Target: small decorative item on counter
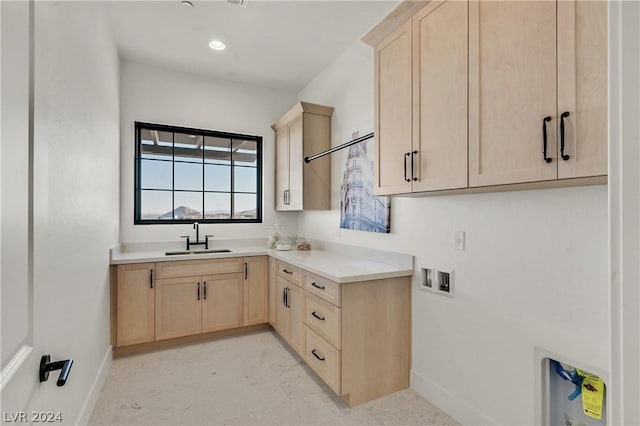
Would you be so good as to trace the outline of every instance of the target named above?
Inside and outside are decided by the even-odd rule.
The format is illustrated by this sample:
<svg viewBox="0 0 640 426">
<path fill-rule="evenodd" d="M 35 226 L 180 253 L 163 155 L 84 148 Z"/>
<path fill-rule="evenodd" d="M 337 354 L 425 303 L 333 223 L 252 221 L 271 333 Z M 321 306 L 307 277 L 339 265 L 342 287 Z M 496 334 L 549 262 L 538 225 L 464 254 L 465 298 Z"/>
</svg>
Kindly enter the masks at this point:
<svg viewBox="0 0 640 426">
<path fill-rule="evenodd" d="M 285 239 L 278 240 L 276 244 L 276 250 L 281 251 L 287 251 L 291 249 L 291 245 L 288 239 L 287 238 L 283 238 Z"/>
<path fill-rule="evenodd" d="M 298 251 L 309 251 L 311 248 L 310 242 L 303 235 L 298 238 L 296 244 L 297 242 L 296 247 Z"/>
<path fill-rule="evenodd" d="M 267 247 L 270 249 L 276 248 L 276 245 L 280 242 L 285 242 L 285 240 L 288 245 L 288 240 L 284 228 L 277 222 L 275 222 L 267 226 L 267 230 L 269 237 L 267 243 Z"/>
</svg>

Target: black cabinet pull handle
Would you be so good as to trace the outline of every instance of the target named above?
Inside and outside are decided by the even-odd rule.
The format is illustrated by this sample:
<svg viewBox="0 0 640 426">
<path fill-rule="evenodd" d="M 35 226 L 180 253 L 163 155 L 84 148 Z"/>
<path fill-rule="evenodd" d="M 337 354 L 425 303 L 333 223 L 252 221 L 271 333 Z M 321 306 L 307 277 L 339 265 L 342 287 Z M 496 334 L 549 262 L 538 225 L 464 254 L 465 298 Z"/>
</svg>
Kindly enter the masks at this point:
<svg viewBox="0 0 640 426">
<path fill-rule="evenodd" d="M 204 282 L 203 285 L 203 300 L 206 300 L 207 298 L 207 282 Z"/>
<path fill-rule="evenodd" d="M 552 158 L 547 157 L 547 130 L 546 123 L 552 120 L 550 116 L 546 116 L 543 120 L 543 124 L 542 128 L 543 134 L 543 158 L 546 163 L 548 163 L 552 162 Z"/>
<path fill-rule="evenodd" d="M 566 111 L 561 114 L 560 125 L 560 149 L 561 157 L 564 161 L 568 161 L 570 159 L 570 155 L 564 154 L 565 146 L 565 128 L 564 119 L 570 115 L 571 114 L 567 111 Z"/>
<path fill-rule="evenodd" d="M 244 262 L 244 279 L 246 280 L 248 277 L 248 266 L 247 262 Z"/>
<path fill-rule="evenodd" d="M 293 272 L 286 270 L 288 269 L 283 269 L 282 271 L 287 274 L 292 275 L 293 273 Z"/>
<path fill-rule="evenodd" d="M 324 357 L 320 357 L 315 351 L 315 349 L 312 349 L 311 353 L 319 360 L 321 361 L 325 361 L 325 358 Z"/>
<path fill-rule="evenodd" d="M 404 179 L 406 182 L 410 182 L 410 180 L 407 176 L 407 158 L 412 154 L 408 152 L 404 154 L 403 164 L 404 170 Z"/>
<path fill-rule="evenodd" d="M 61 370 L 60 374 L 56 383 L 58 387 L 64 386 L 68 378 L 69 373 L 71 368 L 73 364 L 73 359 L 69 359 L 61 361 L 50 362 L 50 355 L 42 355 L 41 359 L 39 373 L 39 378 L 40 382 L 47 381 L 49 377 L 49 372 L 57 370 Z"/>
<path fill-rule="evenodd" d="M 282 302 L 285 307 L 287 307 L 287 300 L 286 293 L 287 289 L 285 288 L 283 289 L 282 298 Z"/>
<path fill-rule="evenodd" d="M 315 283 L 317 282 L 312 282 L 311 285 L 316 288 L 321 290 L 325 290 L 325 286 L 321 286 L 317 284 Z"/>
<path fill-rule="evenodd" d="M 313 311 L 312 313 L 312 317 L 313 316 L 317 319 L 323 321 L 325 320 L 325 317 L 322 317 L 315 313 L 317 312 Z"/>
<path fill-rule="evenodd" d="M 150 287 L 151 289 L 155 288 L 153 286 L 153 269 L 150 269 Z"/>
<path fill-rule="evenodd" d="M 411 152 L 411 178 L 413 181 L 417 181 L 418 179 L 419 178 L 415 177 L 414 170 L 414 156 L 419 152 L 416 150 Z"/>
<path fill-rule="evenodd" d="M 200 284 L 198 281 L 197 286 L 197 300 L 200 300 Z"/>
<path fill-rule="evenodd" d="M 290 308 L 289 301 L 289 288 L 285 288 L 285 306 L 288 308 Z"/>
</svg>

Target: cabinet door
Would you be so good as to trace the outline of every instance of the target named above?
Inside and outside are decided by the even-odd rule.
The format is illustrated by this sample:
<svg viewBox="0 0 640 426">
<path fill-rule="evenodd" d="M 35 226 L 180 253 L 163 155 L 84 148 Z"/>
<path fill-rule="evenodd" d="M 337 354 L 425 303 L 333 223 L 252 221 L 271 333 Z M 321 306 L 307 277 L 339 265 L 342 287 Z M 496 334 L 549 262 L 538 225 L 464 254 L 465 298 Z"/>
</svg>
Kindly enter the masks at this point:
<svg viewBox="0 0 640 426">
<path fill-rule="evenodd" d="M 149 342 L 154 340 L 155 325 L 154 311 L 155 313 L 154 263 L 145 263 L 141 264 L 117 265 L 116 310 L 116 347 Z"/>
<path fill-rule="evenodd" d="M 411 181 L 408 177 L 409 170 L 405 171 L 409 165 L 412 148 L 412 46 L 411 19 L 379 44 L 374 53 L 375 69 L 374 83 L 375 121 L 375 179 L 374 190 L 377 195 L 404 193 L 411 192 Z"/>
<path fill-rule="evenodd" d="M 156 340 L 161 340 L 201 333 L 201 306 L 202 286 L 201 277 L 188 277 L 186 278 L 172 278 L 156 280 Z"/>
<path fill-rule="evenodd" d="M 608 147 L 607 122 L 607 3 L 603 1 L 559 1 L 558 9 L 558 114 L 569 113 L 564 119 L 564 159 L 558 151 L 558 179 L 603 175 L 607 175 L 607 151 Z M 560 134 L 559 152 L 562 144 L 562 134 Z"/>
<path fill-rule="evenodd" d="M 301 288 L 295 285 L 289 285 L 288 301 L 291 315 L 290 322 L 290 344 L 299 354 L 303 355 L 305 351 L 305 343 L 304 318 L 305 312 L 304 299 Z"/>
<path fill-rule="evenodd" d="M 467 187 L 468 150 L 467 137 L 467 100 L 468 90 L 467 86 L 468 28 L 467 22 L 468 6 L 467 2 L 451 0 L 431 2 L 413 17 L 413 45 L 414 125 L 413 146 L 418 152 L 416 158 L 412 157 L 416 171 L 415 176 L 418 180 L 413 182 L 413 191 L 425 191 L 462 188 Z"/>
<path fill-rule="evenodd" d="M 221 275 L 202 276 L 202 332 L 206 332 L 241 327 L 243 315 L 243 284 L 244 278 L 243 274 L 221 274 Z"/>
<path fill-rule="evenodd" d="M 276 145 L 276 163 L 275 186 L 275 200 L 276 210 L 286 210 L 287 206 L 285 202 L 286 193 L 289 189 L 289 128 L 285 125 L 277 130 L 275 135 Z"/>
<path fill-rule="evenodd" d="M 288 289 L 295 286 L 284 279 L 280 277 L 276 277 L 276 297 L 275 320 L 275 327 L 281 336 L 285 338 L 285 340 L 289 341 L 291 332 L 291 313 L 287 301 L 287 297 Z"/>
<path fill-rule="evenodd" d="M 303 113 L 289 123 L 289 190 L 287 210 L 303 210 L 303 191 L 304 187 L 303 176 L 304 151 L 303 142 Z"/>
<path fill-rule="evenodd" d="M 277 270 L 275 258 L 269 257 L 269 290 L 268 288 L 269 296 L 269 300 L 268 313 L 269 323 L 275 327 L 276 319 L 276 304 L 278 303 L 276 283 L 276 272 Z"/>
<path fill-rule="evenodd" d="M 555 129 L 557 125 L 556 84 L 556 2 L 550 1 L 525 2 L 507 1 L 483 1 L 471 0 L 469 4 L 469 183 L 472 187 L 557 179 L 557 142 Z M 547 163 L 543 157 L 543 120 L 546 116 L 552 118 L 546 123 L 547 139 L 547 156 L 553 160 Z"/>
<path fill-rule="evenodd" d="M 245 271 L 243 289 L 243 325 L 247 325 L 260 324 L 268 322 L 268 306 L 269 288 L 268 283 L 269 265 L 267 256 L 259 256 L 255 257 L 245 257 Z"/>
</svg>

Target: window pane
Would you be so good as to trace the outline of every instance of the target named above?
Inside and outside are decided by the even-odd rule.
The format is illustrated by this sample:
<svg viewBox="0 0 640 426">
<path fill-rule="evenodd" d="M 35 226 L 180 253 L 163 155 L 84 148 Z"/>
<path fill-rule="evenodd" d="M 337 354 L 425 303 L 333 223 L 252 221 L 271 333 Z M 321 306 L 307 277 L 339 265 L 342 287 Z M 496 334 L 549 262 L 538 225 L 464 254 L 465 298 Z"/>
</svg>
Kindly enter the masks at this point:
<svg viewBox="0 0 640 426">
<path fill-rule="evenodd" d="M 257 194 L 234 194 L 234 212 L 233 219 L 253 219 L 257 218 Z"/>
<path fill-rule="evenodd" d="M 172 189 L 172 163 L 167 161 L 145 160 L 141 160 L 141 188 L 146 189 Z"/>
<path fill-rule="evenodd" d="M 173 154 L 173 133 L 161 131 L 145 129 L 140 130 L 141 143 L 140 150 L 141 158 L 157 159 L 172 160 Z"/>
<path fill-rule="evenodd" d="M 229 166 L 205 164 L 205 191 L 222 191 L 231 192 L 231 169 Z"/>
<path fill-rule="evenodd" d="M 147 191 L 143 190 L 141 193 L 141 214 L 140 218 L 143 220 L 169 220 L 173 219 L 171 214 L 172 210 L 172 191 Z"/>
<path fill-rule="evenodd" d="M 229 139 L 207 136 L 205 139 L 205 162 L 215 164 L 224 164 L 229 165 L 231 156 L 231 140 Z"/>
<path fill-rule="evenodd" d="M 234 165 L 240 165 L 257 166 L 257 141 L 233 140 L 233 159 Z"/>
<path fill-rule="evenodd" d="M 202 190 L 203 170 L 203 164 L 186 163 L 174 162 L 175 184 L 175 190 Z"/>
<path fill-rule="evenodd" d="M 183 161 L 201 163 L 203 160 L 202 155 L 203 141 L 204 137 L 201 135 L 188 134 L 175 132 L 174 136 L 175 140 L 174 149 L 175 161 Z"/>
<path fill-rule="evenodd" d="M 229 219 L 230 217 L 231 204 L 230 200 L 231 194 L 211 193 L 205 193 L 205 219 Z"/>
<path fill-rule="evenodd" d="M 234 192 L 256 192 L 256 168 L 244 167 L 234 167 Z"/>
<path fill-rule="evenodd" d="M 174 202 L 175 208 L 173 212 L 175 219 L 193 219 L 195 220 L 203 218 L 202 213 L 202 192 L 175 192 L 174 197 Z"/>
</svg>

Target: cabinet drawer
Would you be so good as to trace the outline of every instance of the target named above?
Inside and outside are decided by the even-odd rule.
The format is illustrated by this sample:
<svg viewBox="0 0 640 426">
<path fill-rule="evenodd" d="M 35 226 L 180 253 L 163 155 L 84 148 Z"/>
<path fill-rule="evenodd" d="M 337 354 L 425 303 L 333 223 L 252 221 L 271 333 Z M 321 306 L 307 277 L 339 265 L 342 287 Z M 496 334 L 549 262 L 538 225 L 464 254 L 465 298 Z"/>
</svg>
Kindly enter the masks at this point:
<svg viewBox="0 0 640 426">
<path fill-rule="evenodd" d="M 161 262 L 157 262 L 157 278 L 171 278 L 219 274 L 234 273 L 238 273 L 243 272 L 243 262 L 242 258 L 223 258 L 221 259 L 213 259 L 185 261 Z"/>
<path fill-rule="evenodd" d="M 329 386 L 336 394 L 341 395 L 341 351 L 337 349 L 313 331 L 307 326 L 305 326 L 305 352 L 304 356 L 305 360 L 309 365 Z"/>
<path fill-rule="evenodd" d="M 298 286 L 302 286 L 302 273 L 301 269 L 293 266 L 287 263 L 281 261 L 277 261 L 277 273 L 282 277 L 298 285 Z"/>
<path fill-rule="evenodd" d="M 307 294 L 305 297 L 305 311 L 304 322 L 307 325 L 337 348 L 341 348 L 341 309 L 332 305 L 327 302 Z"/>
<path fill-rule="evenodd" d="M 319 276 L 305 271 L 304 274 L 304 289 L 339 307 L 341 306 L 341 293 L 340 284 Z"/>
</svg>

